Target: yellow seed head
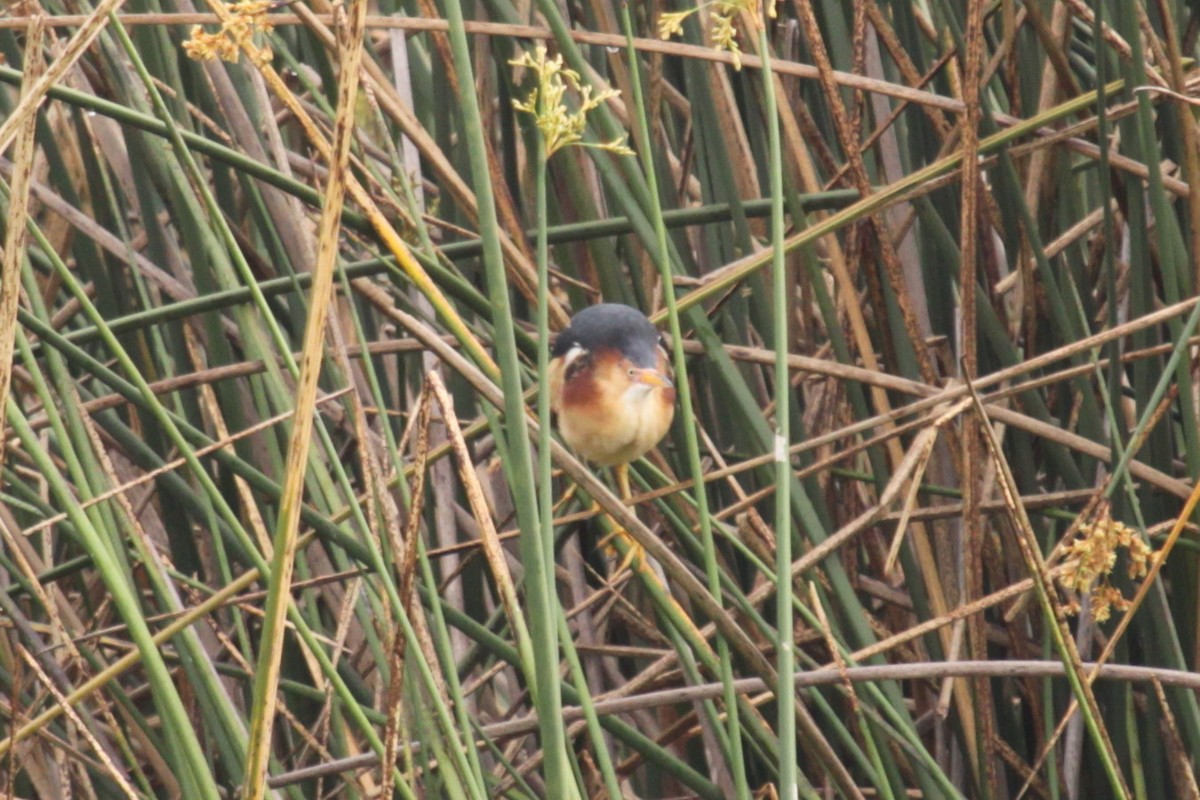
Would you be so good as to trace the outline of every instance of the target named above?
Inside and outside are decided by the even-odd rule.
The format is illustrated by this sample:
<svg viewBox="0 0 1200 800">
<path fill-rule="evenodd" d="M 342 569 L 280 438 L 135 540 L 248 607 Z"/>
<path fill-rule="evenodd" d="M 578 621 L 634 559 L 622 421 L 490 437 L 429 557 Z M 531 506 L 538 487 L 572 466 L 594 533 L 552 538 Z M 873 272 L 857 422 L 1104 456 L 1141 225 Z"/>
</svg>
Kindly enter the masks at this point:
<svg viewBox="0 0 1200 800">
<path fill-rule="evenodd" d="M 1111 582 L 1111 575 L 1116 563 L 1119 547 L 1126 550 L 1128 561 L 1128 576 L 1132 580 L 1144 577 L 1155 554 L 1142 536 L 1136 530 L 1106 516 L 1081 526 L 1076 538 L 1065 547 L 1065 567 L 1062 577 L 1063 586 L 1077 594 L 1087 593 L 1091 600 L 1093 617 L 1098 623 L 1109 619 L 1113 610 L 1124 611 L 1131 604 Z M 1066 605 L 1067 613 L 1078 613 L 1079 603 L 1073 600 Z"/>
<path fill-rule="evenodd" d="M 535 123 L 544 138 L 547 158 L 562 148 L 573 145 L 593 147 L 622 155 L 632 155 L 633 151 L 626 146 L 622 137 L 607 143 L 594 144 L 582 141 L 586 127 L 586 114 L 620 93 L 610 88 L 605 88 L 593 94 L 593 87 L 584 84 L 578 73 L 564 66 L 561 54 L 549 59 L 545 46 L 539 45 L 532 54 L 527 51 L 520 58 L 510 61 L 511 65 L 529 68 L 537 77 L 537 85 L 524 100 L 513 100 L 513 107 L 534 117 Z M 567 107 L 566 98 L 568 88 L 579 97 L 578 108 L 573 112 Z"/>
<path fill-rule="evenodd" d="M 205 32 L 201 26 L 196 26 L 192 29 L 190 38 L 182 45 L 188 56 L 198 61 L 218 59 L 230 62 L 237 61 L 242 44 L 250 41 L 255 33 L 268 33 L 273 29 L 266 15 L 273 5 L 272 0 L 248 0 L 228 6 L 231 17 L 222 23 L 220 31 L 213 33 Z"/>
<path fill-rule="evenodd" d="M 702 9 L 711 9 L 710 18 L 711 22 L 709 34 L 715 51 L 727 51 L 732 55 L 734 68 L 740 70 L 742 63 L 736 21 L 741 12 L 747 12 L 759 27 L 764 24 L 758 13 L 760 6 L 760 0 L 710 0 L 691 9 L 677 12 L 666 12 L 660 15 L 658 25 L 658 35 L 665 40 L 682 33 L 682 23 L 691 15 Z M 763 9 L 769 18 L 774 19 L 777 15 L 776 0 L 761 0 Z"/>
<path fill-rule="evenodd" d="M 672 36 L 682 34 L 683 28 L 683 22 L 690 16 L 700 9 L 694 7 L 693 9 L 677 12 L 665 12 L 660 15 L 658 23 L 658 34 L 661 39 L 666 40 L 670 39 Z"/>
</svg>

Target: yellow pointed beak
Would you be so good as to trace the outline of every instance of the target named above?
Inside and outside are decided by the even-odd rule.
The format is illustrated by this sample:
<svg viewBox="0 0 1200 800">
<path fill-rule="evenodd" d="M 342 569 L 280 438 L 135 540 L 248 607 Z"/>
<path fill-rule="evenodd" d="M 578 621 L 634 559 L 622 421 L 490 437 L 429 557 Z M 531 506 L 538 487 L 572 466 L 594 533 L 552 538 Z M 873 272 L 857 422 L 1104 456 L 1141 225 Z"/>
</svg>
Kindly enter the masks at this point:
<svg viewBox="0 0 1200 800">
<path fill-rule="evenodd" d="M 634 382 L 646 385 L 655 388 L 673 388 L 674 384 L 667 376 L 655 369 L 649 368 L 631 370 L 631 376 Z"/>
</svg>

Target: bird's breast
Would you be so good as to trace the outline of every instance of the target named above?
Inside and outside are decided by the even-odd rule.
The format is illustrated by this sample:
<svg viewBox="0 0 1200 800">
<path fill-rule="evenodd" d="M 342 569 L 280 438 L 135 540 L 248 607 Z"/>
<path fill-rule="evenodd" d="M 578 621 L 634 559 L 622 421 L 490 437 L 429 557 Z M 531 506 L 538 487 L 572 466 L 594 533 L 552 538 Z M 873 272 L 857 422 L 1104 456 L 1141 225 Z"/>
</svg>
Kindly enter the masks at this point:
<svg viewBox="0 0 1200 800">
<path fill-rule="evenodd" d="M 602 466 L 613 466 L 633 461 L 655 446 L 669 429 L 674 413 L 674 388 L 655 388 L 648 390 L 629 390 L 615 396 L 593 397 L 591 402 L 573 407 L 566 403 L 559 411 L 559 429 L 567 444 L 587 459 Z"/>
</svg>

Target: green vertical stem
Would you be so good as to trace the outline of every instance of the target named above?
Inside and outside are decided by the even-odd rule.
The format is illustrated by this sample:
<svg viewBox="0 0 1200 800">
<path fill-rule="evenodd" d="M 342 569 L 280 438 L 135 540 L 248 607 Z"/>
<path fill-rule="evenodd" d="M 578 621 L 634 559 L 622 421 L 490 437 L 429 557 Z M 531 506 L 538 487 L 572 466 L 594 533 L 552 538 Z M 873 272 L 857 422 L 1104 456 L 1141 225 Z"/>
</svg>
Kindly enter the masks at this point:
<svg viewBox="0 0 1200 800">
<path fill-rule="evenodd" d="M 771 202 L 773 345 L 775 353 L 775 410 L 776 434 L 774 443 L 775 475 L 775 531 L 777 547 L 776 565 L 778 650 L 776 695 L 778 708 L 779 762 L 779 797 L 797 797 L 796 727 L 794 703 L 795 658 L 793 640 L 792 532 L 791 528 L 790 495 L 792 475 L 789 456 L 790 434 L 790 376 L 788 364 L 790 307 L 785 269 L 784 228 L 784 202 L 780 127 L 777 108 L 766 19 L 764 19 L 759 38 L 764 101 L 769 137 L 769 163 Z"/>
<path fill-rule="evenodd" d="M 616 769 L 607 745 L 600 717 L 596 710 L 584 670 L 578 652 L 573 646 L 571 631 L 564 614 L 557 615 L 557 623 L 563 644 L 563 654 L 578 691 L 575 700 L 579 704 L 588 733 L 594 743 L 593 754 L 608 796 L 610 800 L 622 800 L 626 796 L 622 791 Z"/>
<path fill-rule="evenodd" d="M 536 142 L 535 167 L 537 236 L 536 240 L 537 288 L 537 373 L 540 378 L 537 389 L 537 410 L 539 427 L 537 452 L 539 517 L 545 588 L 550 596 L 555 595 L 552 466 L 551 443 L 551 406 L 549 374 L 550 350 L 548 243 L 546 234 L 547 224 L 547 153 L 543 134 L 538 130 L 535 136 Z M 545 100 L 540 90 L 537 99 L 540 114 Z"/>
<path fill-rule="evenodd" d="M 503 259 L 483 126 L 475 90 L 475 81 L 460 0 L 447 0 L 445 7 L 454 66 L 459 72 L 458 88 L 463 140 L 468 153 L 478 207 L 479 232 L 489 298 L 493 308 L 493 334 L 507 421 L 507 436 L 496 430 L 497 439 L 504 439 L 510 458 L 509 478 L 520 531 L 520 551 L 526 570 L 526 589 L 535 662 L 530 684 L 537 713 L 545 761 L 546 797 L 568 799 L 578 794 L 567 755 L 558 672 L 559 656 L 554 592 L 550 591 L 553 571 L 547 572 L 547 549 L 554 544 L 542 541 L 532 453 L 525 425 L 525 405 L 507 276 Z"/>
<path fill-rule="evenodd" d="M 537 320 L 538 342 L 537 353 L 538 375 L 543 377 L 538 386 L 537 397 L 538 421 L 538 461 L 539 513 L 545 574 L 549 582 L 547 590 L 552 597 L 556 594 L 554 547 L 551 420 L 549 372 L 550 350 L 547 190 L 548 155 L 544 136 L 539 129 L 536 136 L 536 206 Z M 578 698 L 589 733 L 594 743 L 593 754 L 608 793 L 613 800 L 620 800 L 622 793 L 614 764 L 606 746 L 601 725 L 594 706 L 579 657 L 575 650 L 565 615 L 555 608 L 563 654 L 578 687 Z M 539 89 L 538 96 L 538 116 L 543 115 L 545 98 Z"/>
<path fill-rule="evenodd" d="M 622 21 L 626 37 L 631 86 L 634 96 L 633 107 L 638 127 L 638 147 L 650 197 L 656 237 L 656 262 L 660 271 L 672 342 L 672 356 L 676 379 L 677 394 L 683 423 L 689 468 L 696 486 L 695 499 L 702 541 L 708 589 L 714 598 L 722 597 L 721 572 L 716 557 L 715 546 L 701 459 L 697 426 L 683 346 L 683 337 L 675 294 L 670 254 L 653 160 L 653 152 L 642 90 L 637 53 L 633 44 L 632 25 L 628 3 L 622 4 Z M 716 637 L 729 742 L 729 757 L 733 783 L 739 800 L 748 800 L 750 792 L 746 776 L 737 699 L 733 683 L 734 678 L 729 645 L 725 637 Z"/>
</svg>

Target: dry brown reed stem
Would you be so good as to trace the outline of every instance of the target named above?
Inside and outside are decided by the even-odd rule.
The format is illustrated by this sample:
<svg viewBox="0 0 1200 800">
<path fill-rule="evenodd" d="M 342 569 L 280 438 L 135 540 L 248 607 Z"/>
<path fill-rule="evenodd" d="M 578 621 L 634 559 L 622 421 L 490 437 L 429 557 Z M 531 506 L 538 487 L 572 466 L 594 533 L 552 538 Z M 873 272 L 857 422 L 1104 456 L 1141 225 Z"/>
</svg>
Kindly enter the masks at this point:
<svg viewBox="0 0 1200 800">
<path fill-rule="evenodd" d="M 963 103 L 959 99 L 834 69 L 832 76 L 837 83 L 848 88 L 874 93 L 957 114 L 964 113 Z M 733 55 L 704 46 L 634 37 L 634 47 L 639 51 L 733 65 Z M 178 14 L 125 14 L 118 16 L 123 24 L 133 26 L 219 24 L 221 20 L 218 14 L 182 13 Z M 465 26 L 468 34 L 548 40 L 554 37 L 548 29 L 536 26 L 468 21 Z M 393 29 L 417 32 L 444 32 L 449 28 L 444 20 L 369 15 L 366 22 L 367 29 Z M 579 30 L 572 30 L 569 35 L 577 43 L 611 47 L 624 47 L 627 41 L 621 35 Z M 773 60 L 773 71 L 780 75 L 817 80 L 820 72 L 813 66 L 793 61 Z M 71 15 L 47 15 L 46 27 L 75 27 L 87 22 L 91 16 Z M 298 14 L 268 14 L 265 19 L 274 27 L 307 24 Z M 0 19 L 0 29 L 25 26 L 25 17 L 18 15 Z M 756 55 L 742 54 L 742 66 L 754 69 L 761 68 L 761 61 Z M 333 22 L 330 14 L 313 14 L 306 17 L 328 26 Z M 1017 119 L 998 113 L 995 118 L 1002 124 L 1010 124 Z"/>
<path fill-rule="evenodd" d="M 16 143 L 13 174 L 9 192 L 5 237 L 0 268 L 0 485 L 5 461 L 5 445 L 7 437 L 3 420 L 7 418 L 7 410 L 12 378 L 14 344 L 17 332 L 17 316 L 21 290 L 21 270 L 26 255 L 27 227 L 31 179 L 34 168 L 35 139 L 37 115 L 30 112 L 15 129 Z M 29 55 L 21 92 L 22 100 L 32 98 L 36 85 L 44 70 L 42 44 L 44 32 L 44 17 L 39 15 L 28 20 L 26 33 Z"/>
<path fill-rule="evenodd" d="M 341 218 L 350 176 L 349 165 L 355 120 L 354 114 L 363 49 L 366 0 L 353 0 L 340 23 L 341 66 L 337 86 L 337 107 L 332 141 L 325 155 L 329 169 L 318 233 L 318 248 L 303 340 L 295 400 L 295 415 L 289 439 L 279 510 L 279 517 L 272 544 L 271 570 L 262 637 L 254 685 L 254 697 L 243 781 L 243 796 L 250 800 L 260 800 L 264 797 L 283 656 L 286 617 L 292 605 L 291 584 L 300 542 L 300 520 L 320 375 L 325 352 L 326 324 L 334 293 L 334 281 L 340 249 Z M 237 43 L 244 49 L 252 48 L 247 39 Z M 262 72 L 266 65 L 260 60 L 256 64 Z"/>
<path fill-rule="evenodd" d="M 950 662 L 914 662 L 898 664 L 838 667 L 829 666 L 797 673 L 796 689 L 832 685 L 847 680 L 857 683 L 893 681 L 930 681 L 953 677 L 959 678 L 986 677 L 1017 679 L 1063 677 L 1066 671 L 1060 662 L 1031 660 L 965 661 Z M 642 709 L 720 698 L 724 689 L 721 683 L 708 683 L 647 692 L 615 699 L 596 698 L 596 712 L 604 716 L 625 714 Z M 1183 670 L 1127 665 L 1102 665 L 1098 676 L 1100 680 L 1158 684 L 1200 691 L 1200 674 Z M 278 788 L 338 773 L 370 768 L 379 764 L 375 754 L 364 754 L 290 771 L 272 777 L 269 781 L 270 788 Z M 482 726 L 481 734 L 499 739 L 524 736 L 537 730 L 537 718 L 528 717 Z M 759 677 L 734 680 L 735 692 L 747 695 L 765 691 L 768 687 Z M 583 718 L 579 707 L 566 707 L 563 714 L 569 723 Z M 1085 669 L 1095 667 L 1092 662 L 1084 662 Z"/>
<path fill-rule="evenodd" d="M 1063 605 L 1059 600 L 1053 578 L 1025 508 L 1021 505 L 1016 483 L 991 424 L 990 418 L 973 386 L 967 382 L 973 407 L 980 421 L 987 448 L 999 474 L 998 486 L 1008 506 L 1018 544 L 1046 612 L 1046 625 L 1057 627 L 1059 654 L 1066 669 L 1074 673 L 1076 680 L 1074 684 L 1082 694 L 1092 720 L 1092 743 L 1106 752 L 1111 764 L 1119 764 L 1111 737 L 1107 733 L 1091 683 L 1084 678 L 1082 660 L 1070 628 Z M 1123 774 L 1118 771 L 1114 777 L 1116 785 L 1111 788 L 1127 797 L 1131 796 Z M 1198 485 L 1195 497 L 1200 498 L 1200 485 Z M 1036 774 L 1039 768 L 1035 765 L 1030 774 Z"/>
</svg>

